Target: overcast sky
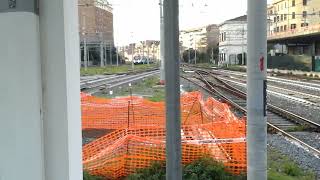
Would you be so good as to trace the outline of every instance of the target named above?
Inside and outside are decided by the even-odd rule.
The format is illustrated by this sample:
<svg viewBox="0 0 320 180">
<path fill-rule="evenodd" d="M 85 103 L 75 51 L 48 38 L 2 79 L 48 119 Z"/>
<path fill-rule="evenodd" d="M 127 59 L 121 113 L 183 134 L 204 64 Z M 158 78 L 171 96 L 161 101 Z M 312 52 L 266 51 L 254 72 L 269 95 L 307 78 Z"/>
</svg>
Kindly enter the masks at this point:
<svg viewBox="0 0 320 180">
<path fill-rule="evenodd" d="M 136 42 L 142 40 L 159 40 L 160 34 L 160 27 L 159 23 L 160 19 L 159 0 L 108 0 L 113 5 L 114 11 L 114 29 L 116 45 L 124 45 L 132 42 Z M 180 19 L 179 17 L 180 30 L 190 28 L 197 27 L 209 24 L 218 24 L 226 20 L 246 14 L 247 6 L 247 0 L 180 0 Z"/>
</svg>

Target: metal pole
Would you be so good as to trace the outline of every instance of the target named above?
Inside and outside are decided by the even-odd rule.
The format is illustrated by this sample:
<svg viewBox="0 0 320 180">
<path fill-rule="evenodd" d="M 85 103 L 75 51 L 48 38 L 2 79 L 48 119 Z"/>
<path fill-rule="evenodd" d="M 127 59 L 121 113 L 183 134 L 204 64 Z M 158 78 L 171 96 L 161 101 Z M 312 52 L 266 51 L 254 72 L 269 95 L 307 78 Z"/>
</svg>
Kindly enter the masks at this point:
<svg viewBox="0 0 320 180">
<path fill-rule="evenodd" d="M 196 44 L 196 36 L 194 36 L 194 41 L 195 45 L 194 43 L 195 49 L 195 65 L 197 62 L 197 52 L 196 47 L 197 49 Z"/>
<path fill-rule="evenodd" d="M 267 64 L 266 60 L 267 50 L 267 0 L 248 0 L 248 31 L 247 36 L 248 51 L 247 74 L 247 157 L 248 167 L 247 165 L 248 180 L 267 180 L 267 129 L 266 106 L 266 74 Z"/>
<path fill-rule="evenodd" d="M 146 47 L 147 47 L 147 63 L 149 66 L 149 57 L 150 59 L 149 52 L 149 48 L 148 43 Z"/>
<path fill-rule="evenodd" d="M 118 51 L 116 47 L 116 59 L 117 63 L 116 61 L 117 66 L 119 66 L 119 60 Z"/>
<path fill-rule="evenodd" d="M 103 40 L 102 35 L 102 34 L 100 31 L 100 67 L 103 67 L 104 65 L 103 61 L 104 57 L 103 43 L 102 38 Z"/>
<path fill-rule="evenodd" d="M 242 35 L 242 63 L 240 64 L 245 65 L 244 58 L 245 53 L 244 52 L 244 33 L 245 35 L 244 30 L 244 25 L 246 24 L 243 24 Z"/>
<path fill-rule="evenodd" d="M 85 34 L 83 38 L 84 40 L 84 63 L 85 71 L 87 71 L 88 61 L 87 48 L 87 44 Z"/>
<path fill-rule="evenodd" d="M 86 17 L 87 16 L 83 15 L 83 28 L 82 26 L 83 33 L 84 49 L 84 63 L 85 71 L 87 71 L 88 62 L 87 49 L 86 33 Z"/>
<path fill-rule="evenodd" d="M 165 31 L 164 42 L 165 52 L 164 50 L 165 70 L 166 96 L 166 180 L 182 180 L 181 154 L 181 141 L 180 98 L 180 72 L 179 65 L 180 67 L 179 56 L 179 25 L 178 0 L 164 0 L 164 29 Z"/>
<path fill-rule="evenodd" d="M 111 41 L 109 45 L 110 55 L 110 63 L 112 66 L 113 61 L 112 63 L 112 45 Z"/>
<path fill-rule="evenodd" d="M 165 34 L 164 29 L 164 25 L 163 8 L 163 0 L 159 0 L 160 10 L 160 84 L 164 84 L 165 82 L 165 78 L 164 61 L 165 61 L 164 56 L 165 51 L 164 42 Z"/>
<path fill-rule="evenodd" d="M 134 44 L 132 44 L 132 63 L 131 61 L 132 66 L 132 70 L 134 70 L 134 61 L 133 63 L 134 57 Z"/>
</svg>

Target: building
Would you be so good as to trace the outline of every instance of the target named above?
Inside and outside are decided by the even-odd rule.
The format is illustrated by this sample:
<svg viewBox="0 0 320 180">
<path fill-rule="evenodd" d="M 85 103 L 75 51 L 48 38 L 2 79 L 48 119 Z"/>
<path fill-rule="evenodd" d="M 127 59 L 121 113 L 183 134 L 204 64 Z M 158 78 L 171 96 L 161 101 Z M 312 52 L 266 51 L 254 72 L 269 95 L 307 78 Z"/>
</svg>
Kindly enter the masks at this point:
<svg viewBox="0 0 320 180">
<path fill-rule="evenodd" d="M 268 7 L 269 24 L 268 41 L 269 44 L 278 44 L 278 47 L 286 50 L 282 52 L 294 55 L 305 54 L 311 55 L 320 54 L 320 0 L 274 0 Z M 276 47 L 275 49 L 279 51 Z"/>
<path fill-rule="evenodd" d="M 245 55 L 247 51 L 247 16 L 245 15 L 232 19 L 228 20 L 219 25 L 220 36 L 219 37 L 219 64 L 245 64 Z"/>
<path fill-rule="evenodd" d="M 113 10 L 110 4 L 105 0 L 79 0 L 79 25 L 80 39 L 82 42 L 85 37 L 88 44 L 95 43 L 99 43 L 102 41 L 109 44 L 114 44 L 113 18 Z"/>
<path fill-rule="evenodd" d="M 217 44 L 218 42 L 219 30 L 217 25 L 212 24 L 212 25 L 203 26 L 203 27 L 189 29 L 180 31 L 180 43 L 183 50 L 191 49 L 195 49 L 200 52 L 206 52 L 207 49 L 209 45 Z"/>
<path fill-rule="evenodd" d="M 113 10 L 111 6 L 107 0 L 78 0 L 79 26 L 80 43 L 81 51 L 81 58 L 84 63 L 84 55 L 87 54 L 88 65 L 97 64 L 103 62 L 103 64 L 107 64 L 107 61 L 112 62 L 112 56 L 114 45 L 113 17 Z M 103 60 L 100 62 L 101 56 L 103 56 Z M 86 48 L 86 54 L 84 52 Z M 99 52 L 103 50 L 103 53 Z"/>
</svg>

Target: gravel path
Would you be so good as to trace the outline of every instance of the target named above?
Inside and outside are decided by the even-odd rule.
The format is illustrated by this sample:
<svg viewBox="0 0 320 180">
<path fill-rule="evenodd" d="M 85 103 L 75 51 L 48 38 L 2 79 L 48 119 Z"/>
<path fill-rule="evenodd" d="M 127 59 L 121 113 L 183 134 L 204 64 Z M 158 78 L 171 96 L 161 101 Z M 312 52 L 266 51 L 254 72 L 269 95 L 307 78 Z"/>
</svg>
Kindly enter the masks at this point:
<svg viewBox="0 0 320 180">
<path fill-rule="evenodd" d="M 320 150 L 320 133 L 310 132 L 292 132 L 291 134 L 313 147 L 319 150 Z"/>
<path fill-rule="evenodd" d="M 309 153 L 302 148 L 294 144 L 282 136 L 278 135 L 272 135 L 268 134 L 268 145 L 277 149 L 278 150 L 282 153 L 288 156 L 296 162 L 302 169 L 306 170 L 310 170 L 314 171 L 318 180 L 320 177 L 320 159 Z"/>
<path fill-rule="evenodd" d="M 319 91 L 308 89 L 301 87 L 293 85 L 293 84 L 291 85 L 280 83 L 268 81 L 268 85 L 270 85 L 278 87 L 287 89 L 291 90 L 305 93 L 314 95 L 319 96 L 320 96 L 320 91 Z"/>
<path fill-rule="evenodd" d="M 274 105 L 284 109 L 290 112 L 294 112 L 293 113 L 306 118 L 315 122 L 320 123 L 320 109 L 316 107 L 308 105 L 301 103 L 296 102 L 289 100 L 286 98 L 272 95 L 268 95 L 268 103 L 270 103 Z M 246 88 L 242 86 L 237 85 L 232 83 L 233 86 L 238 89 L 244 92 L 246 92 Z"/>
<path fill-rule="evenodd" d="M 294 112 L 293 113 L 306 118 L 315 122 L 320 123 L 320 109 L 315 107 L 296 102 L 290 101 L 287 99 L 281 97 L 270 95 L 268 95 L 268 102 L 269 102 L 274 105 L 284 109 L 290 112 Z"/>
</svg>

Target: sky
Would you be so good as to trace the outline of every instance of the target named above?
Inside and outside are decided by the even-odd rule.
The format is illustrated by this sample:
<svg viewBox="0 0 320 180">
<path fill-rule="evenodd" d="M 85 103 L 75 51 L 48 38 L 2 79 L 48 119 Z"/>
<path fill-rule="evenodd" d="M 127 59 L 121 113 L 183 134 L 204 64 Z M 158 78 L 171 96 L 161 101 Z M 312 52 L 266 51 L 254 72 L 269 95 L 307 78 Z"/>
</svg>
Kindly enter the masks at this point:
<svg viewBox="0 0 320 180">
<path fill-rule="evenodd" d="M 115 42 L 117 46 L 125 45 L 134 42 L 145 40 L 160 40 L 160 13 L 159 0 L 109 0 L 113 7 L 114 23 L 114 30 Z M 245 15 L 247 10 L 247 0 L 179 0 L 179 26 L 180 30 L 202 26 L 210 24 L 219 24 L 226 20 Z"/>
</svg>

